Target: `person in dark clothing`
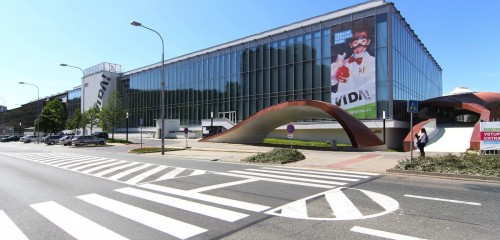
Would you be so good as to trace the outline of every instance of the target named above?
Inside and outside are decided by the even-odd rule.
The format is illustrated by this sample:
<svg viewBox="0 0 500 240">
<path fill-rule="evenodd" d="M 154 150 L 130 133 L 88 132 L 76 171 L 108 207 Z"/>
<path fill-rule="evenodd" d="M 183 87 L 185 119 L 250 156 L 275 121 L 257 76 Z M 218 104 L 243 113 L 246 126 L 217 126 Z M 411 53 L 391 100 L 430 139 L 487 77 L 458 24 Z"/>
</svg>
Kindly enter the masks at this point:
<svg viewBox="0 0 500 240">
<path fill-rule="evenodd" d="M 420 132 L 417 139 L 418 139 L 417 146 L 419 149 L 420 153 L 420 157 L 425 157 L 425 153 L 424 149 L 427 142 L 428 142 L 428 138 L 425 127 L 420 130 Z"/>
</svg>

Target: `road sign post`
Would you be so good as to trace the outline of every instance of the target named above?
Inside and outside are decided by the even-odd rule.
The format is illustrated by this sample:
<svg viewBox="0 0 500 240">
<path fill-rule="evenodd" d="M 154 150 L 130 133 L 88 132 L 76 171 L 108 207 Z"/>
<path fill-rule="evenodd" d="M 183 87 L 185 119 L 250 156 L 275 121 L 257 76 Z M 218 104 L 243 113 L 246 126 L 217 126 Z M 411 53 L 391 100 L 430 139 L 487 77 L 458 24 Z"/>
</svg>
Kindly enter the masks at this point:
<svg viewBox="0 0 500 240">
<path fill-rule="evenodd" d="M 188 145 L 188 130 L 189 132 L 188 128 L 184 128 L 184 132 L 186 141 L 186 149 L 189 148 Z"/>
<path fill-rule="evenodd" d="M 418 101 L 414 100 L 408 100 L 407 105 L 407 112 L 410 113 L 410 163 L 412 163 L 413 155 L 413 147 L 414 145 L 413 141 L 414 137 L 413 130 L 413 113 L 418 113 Z"/>
<path fill-rule="evenodd" d="M 289 124 L 287 127 L 288 136 L 290 140 L 291 149 L 293 149 L 292 138 L 293 140 L 293 134 L 295 129 L 293 124 Z"/>
</svg>

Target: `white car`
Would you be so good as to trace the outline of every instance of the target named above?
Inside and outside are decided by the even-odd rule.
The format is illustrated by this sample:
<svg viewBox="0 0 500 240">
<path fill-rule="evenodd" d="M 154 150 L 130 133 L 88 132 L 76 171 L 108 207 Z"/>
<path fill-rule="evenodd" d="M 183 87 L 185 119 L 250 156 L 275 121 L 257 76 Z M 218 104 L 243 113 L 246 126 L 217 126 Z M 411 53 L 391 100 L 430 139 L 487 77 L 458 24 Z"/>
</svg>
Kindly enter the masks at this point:
<svg viewBox="0 0 500 240">
<path fill-rule="evenodd" d="M 65 146 L 71 146 L 72 144 L 72 140 L 74 136 L 68 135 L 66 136 L 64 136 L 59 139 L 59 143 Z"/>
</svg>

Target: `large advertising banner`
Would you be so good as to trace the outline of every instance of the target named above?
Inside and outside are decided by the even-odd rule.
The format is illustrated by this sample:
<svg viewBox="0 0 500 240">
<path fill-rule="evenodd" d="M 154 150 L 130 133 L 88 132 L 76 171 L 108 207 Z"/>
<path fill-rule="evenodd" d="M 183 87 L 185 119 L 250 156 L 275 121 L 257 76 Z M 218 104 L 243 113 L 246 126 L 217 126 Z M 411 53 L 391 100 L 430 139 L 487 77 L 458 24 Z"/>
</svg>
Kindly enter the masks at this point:
<svg viewBox="0 0 500 240">
<path fill-rule="evenodd" d="M 376 96 L 376 75 L 374 18 L 372 17 L 362 19 L 333 26 L 331 30 L 332 34 L 331 47 L 331 98 L 332 104 L 335 104 L 345 110 L 358 119 L 374 119 L 377 117 Z"/>
<path fill-rule="evenodd" d="M 480 150 L 500 150 L 500 122 L 480 122 Z"/>
</svg>

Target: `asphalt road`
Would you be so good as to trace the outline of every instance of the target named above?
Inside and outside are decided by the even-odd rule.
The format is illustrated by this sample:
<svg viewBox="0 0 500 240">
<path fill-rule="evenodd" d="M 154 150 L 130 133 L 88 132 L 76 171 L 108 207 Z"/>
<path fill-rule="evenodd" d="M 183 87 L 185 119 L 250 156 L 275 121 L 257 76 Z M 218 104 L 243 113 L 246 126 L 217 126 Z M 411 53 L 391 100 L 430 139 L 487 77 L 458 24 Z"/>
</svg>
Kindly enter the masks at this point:
<svg viewBox="0 0 500 240">
<path fill-rule="evenodd" d="M 281 166 L 236 164 L 199 160 L 181 159 L 127 154 L 115 147 L 97 148 L 90 147 L 80 148 L 12 143 L 1 143 L 0 148 L 0 239 L 372 239 L 497 239 L 500 234 L 500 183 L 491 183 L 391 175 L 380 175 L 367 173 L 285 167 Z"/>
</svg>

